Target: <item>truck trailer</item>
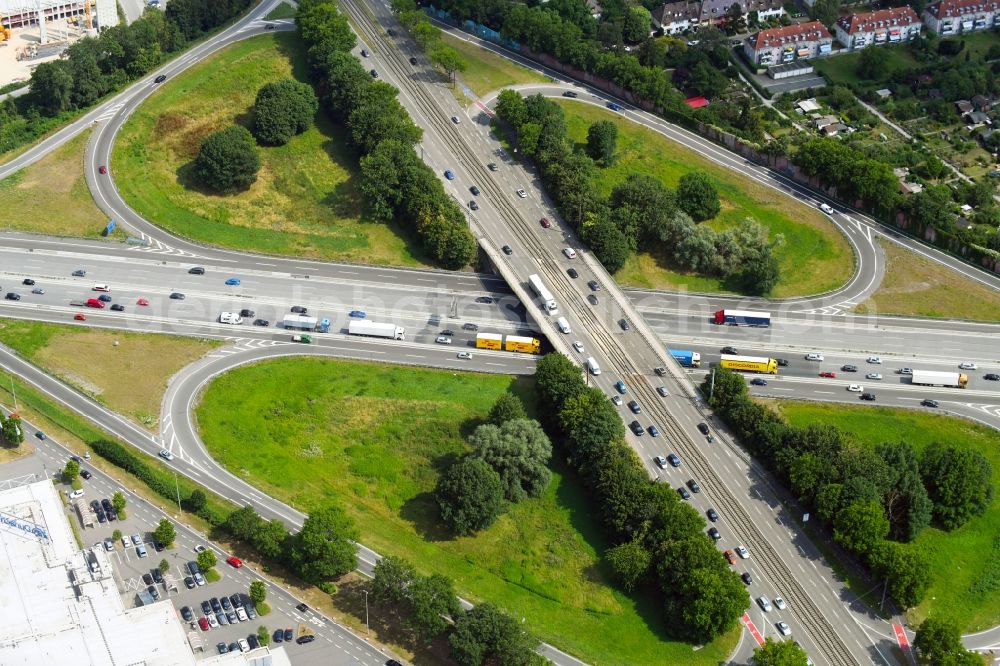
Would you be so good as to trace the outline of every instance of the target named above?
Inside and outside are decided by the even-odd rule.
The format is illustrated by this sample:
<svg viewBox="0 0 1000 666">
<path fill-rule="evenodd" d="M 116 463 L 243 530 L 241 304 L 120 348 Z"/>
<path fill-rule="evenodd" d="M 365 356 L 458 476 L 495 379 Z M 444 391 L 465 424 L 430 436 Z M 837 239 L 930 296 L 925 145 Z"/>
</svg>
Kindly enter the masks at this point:
<svg viewBox="0 0 1000 666">
<path fill-rule="evenodd" d="M 552 295 L 542 282 L 540 278 L 536 273 L 529 276 L 529 283 L 534 292 L 540 297 L 543 302 L 545 310 L 551 315 L 557 314 L 558 310 L 557 304 Z"/>
<path fill-rule="evenodd" d="M 495 333 L 478 333 L 476 340 L 476 347 L 480 349 L 501 350 L 503 337 L 501 334 Z"/>
<path fill-rule="evenodd" d="M 530 337 L 507 335 L 505 342 L 505 351 L 538 354 L 540 351 L 540 340 Z"/>
<path fill-rule="evenodd" d="M 714 323 L 718 325 L 723 325 L 760 327 L 769 327 L 771 316 L 769 312 L 765 312 L 734 310 L 720 310 L 715 313 L 714 319 Z"/>
<path fill-rule="evenodd" d="M 738 356 L 731 355 L 722 355 L 720 363 L 721 366 L 732 370 L 772 374 L 777 374 L 778 363 L 776 359 L 764 357 Z"/>
<path fill-rule="evenodd" d="M 359 335 L 376 337 L 399 340 L 405 340 L 405 329 L 390 323 L 380 323 L 364 320 L 352 320 L 349 324 L 348 333 L 354 335 Z"/>
<path fill-rule="evenodd" d="M 968 376 L 962 373 L 918 370 L 913 370 L 911 377 L 911 384 L 933 386 L 966 388 L 968 380 Z"/>
<path fill-rule="evenodd" d="M 669 349 L 668 351 L 675 360 L 684 367 L 691 367 L 695 368 L 700 367 L 701 360 L 700 357 L 700 353 L 686 350 L 679 350 Z"/>
<path fill-rule="evenodd" d="M 316 330 L 318 321 L 317 318 L 300 315 L 290 314 L 285 316 L 282 322 L 283 328 L 289 330 L 312 331 Z"/>
</svg>

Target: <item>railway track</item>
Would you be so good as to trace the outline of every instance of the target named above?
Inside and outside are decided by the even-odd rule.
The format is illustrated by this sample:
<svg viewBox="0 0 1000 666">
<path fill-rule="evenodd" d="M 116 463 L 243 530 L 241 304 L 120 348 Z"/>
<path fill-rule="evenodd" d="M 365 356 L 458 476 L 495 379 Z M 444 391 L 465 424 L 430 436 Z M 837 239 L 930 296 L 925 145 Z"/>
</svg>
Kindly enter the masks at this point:
<svg viewBox="0 0 1000 666">
<path fill-rule="evenodd" d="M 782 592 L 789 605 L 789 612 L 823 652 L 813 657 L 819 662 L 825 661 L 836 666 L 854 666 L 859 664 L 839 636 L 736 498 L 730 493 L 698 447 L 666 408 L 666 404 L 649 383 L 646 376 L 618 346 L 607 326 L 591 308 L 583 306 L 580 294 L 566 288 L 562 271 L 537 236 L 535 226 L 522 216 L 491 176 L 482 158 L 471 147 L 424 87 L 412 80 L 413 71 L 397 48 L 395 38 L 390 38 L 366 5 L 355 0 L 341 0 L 341 6 L 368 45 L 382 52 L 384 65 L 391 71 L 410 100 L 426 117 L 427 122 L 443 137 L 458 162 L 479 185 L 489 205 L 493 206 L 524 245 L 530 249 L 547 284 L 559 295 L 564 307 L 573 311 L 586 326 L 593 342 L 620 373 L 629 379 L 632 390 L 656 417 L 665 437 L 670 437 L 692 471 L 712 499 L 736 537 L 750 549 L 756 565 Z M 628 300 L 606 279 L 609 289 L 618 292 L 614 303 L 630 318 L 621 303 Z M 640 336 L 656 358 L 663 359 L 662 350 L 652 348 L 644 336 Z M 507 262 L 510 275 L 515 273 L 514 267 Z M 643 460 L 644 465 L 651 466 L 651 461 Z"/>
</svg>

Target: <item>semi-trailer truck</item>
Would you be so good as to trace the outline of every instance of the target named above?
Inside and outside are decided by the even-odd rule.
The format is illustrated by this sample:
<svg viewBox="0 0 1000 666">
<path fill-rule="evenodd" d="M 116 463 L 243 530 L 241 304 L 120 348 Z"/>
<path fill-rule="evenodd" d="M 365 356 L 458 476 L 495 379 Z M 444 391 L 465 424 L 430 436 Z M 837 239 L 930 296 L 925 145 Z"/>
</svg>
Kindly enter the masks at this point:
<svg viewBox="0 0 1000 666">
<path fill-rule="evenodd" d="M 354 335 L 359 335 L 377 337 L 399 340 L 405 340 L 405 329 L 390 323 L 380 323 L 364 320 L 352 320 L 349 324 L 348 333 Z"/>
<path fill-rule="evenodd" d="M 722 355 L 720 363 L 721 366 L 732 370 L 772 374 L 777 374 L 778 363 L 776 359 L 764 357 L 738 356 L 731 355 Z"/>
<path fill-rule="evenodd" d="M 679 350 L 669 349 L 668 351 L 675 360 L 683 366 L 696 368 L 700 367 L 701 360 L 700 357 L 700 353 L 686 350 Z"/>
<path fill-rule="evenodd" d="M 282 321 L 283 328 L 290 330 L 313 331 L 325 333 L 329 332 L 331 323 L 329 319 L 323 319 L 318 321 L 317 318 L 293 314 L 291 315 L 286 315 Z"/>
<path fill-rule="evenodd" d="M 504 344 L 504 335 L 497 333 L 479 333 L 476 339 L 476 347 L 480 349 L 501 350 L 516 352 L 538 354 L 540 351 L 540 341 L 530 337 L 516 336 L 510 335 L 506 336 L 506 344 Z"/>
<path fill-rule="evenodd" d="M 769 327 L 771 317 L 769 312 L 765 312 L 734 310 L 720 310 L 715 313 L 714 319 L 714 323 L 720 325 L 744 326 L 757 327 Z"/>
<path fill-rule="evenodd" d="M 911 384 L 948 387 L 966 388 L 968 380 L 968 376 L 962 373 L 918 370 L 913 370 L 911 377 Z"/>
<path fill-rule="evenodd" d="M 534 292 L 542 299 L 545 310 L 551 315 L 557 314 L 558 310 L 558 306 L 551 293 L 545 286 L 537 274 L 533 274 L 529 276 L 529 283 Z"/>
<path fill-rule="evenodd" d="M 501 350 L 503 337 L 501 334 L 493 333 L 478 333 L 476 340 L 476 347 L 480 349 Z"/>
</svg>

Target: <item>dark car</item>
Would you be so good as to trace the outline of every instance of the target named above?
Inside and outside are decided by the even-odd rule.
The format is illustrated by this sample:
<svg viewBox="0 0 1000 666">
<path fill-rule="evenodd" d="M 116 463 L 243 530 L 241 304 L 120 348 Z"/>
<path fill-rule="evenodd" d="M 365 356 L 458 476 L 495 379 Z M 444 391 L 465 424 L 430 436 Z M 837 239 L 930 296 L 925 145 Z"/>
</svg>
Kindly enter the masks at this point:
<svg viewBox="0 0 1000 666">
<path fill-rule="evenodd" d="M 454 336 L 455 332 L 449 329 L 448 329 L 441 331 L 439 335 L 444 336 Z"/>
<path fill-rule="evenodd" d="M 229 598 L 234 608 L 239 608 L 243 606 L 243 602 L 239 594 L 232 594 Z"/>
<path fill-rule="evenodd" d="M 35 285 L 35 280 L 34 280 L 30 278 L 25 278 L 22 282 L 23 286 L 24 285 L 32 286 Z"/>
<path fill-rule="evenodd" d="M 166 80 L 167 76 L 162 74 L 157 76 L 154 80 L 155 83 L 161 83 Z"/>
<path fill-rule="evenodd" d="M 742 581 L 747 585 L 748 585 L 752 584 L 753 580 L 752 575 L 748 572 L 744 572 L 741 576 Z"/>
<path fill-rule="evenodd" d="M 155 586 L 151 585 L 147 587 L 147 591 L 154 600 L 159 598 L 159 592 Z"/>
<path fill-rule="evenodd" d="M 196 585 L 194 579 L 190 576 L 186 576 L 184 579 L 184 583 L 187 589 L 194 589 Z"/>
<path fill-rule="evenodd" d="M 315 636 L 310 634 L 311 635 L 304 635 L 295 640 L 297 644 L 303 644 L 311 642 L 315 640 Z"/>
<path fill-rule="evenodd" d="M 108 514 L 105 513 L 103 509 L 98 509 L 96 512 L 96 517 L 97 515 L 98 522 L 102 524 L 108 522 Z"/>
<path fill-rule="evenodd" d="M 92 474 L 87 470 L 80 470 L 80 475 L 83 479 L 88 480 L 91 478 Z"/>
<path fill-rule="evenodd" d="M 490 171 L 494 171 L 494 172 L 498 170 L 498 165 L 492 162 L 487 164 L 487 166 Z"/>
<path fill-rule="evenodd" d="M 724 346 L 720 351 L 721 354 L 737 355 L 739 354 L 738 350 L 734 347 L 730 346 Z"/>
<path fill-rule="evenodd" d="M 371 69 L 369 73 L 370 73 L 371 77 L 377 79 L 379 76 L 377 70 L 373 69 Z"/>
<path fill-rule="evenodd" d="M 589 294 L 587 298 L 588 302 L 589 302 L 593 305 L 597 305 L 599 302 L 599 298 L 594 294 Z"/>
<path fill-rule="evenodd" d="M 872 401 L 876 401 L 876 397 L 874 393 L 866 392 L 861 394 L 860 398 L 861 400 Z"/>
<path fill-rule="evenodd" d="M 254 326 L 268 327 L 270 322 L 268 321 L 270 320 L 260 319 L 256 319 L 253 323 Z"/>
<path fill-rule="evenodd" d="M 575 279 L 579 277 L 578 271 L 574 268 L 568 268 L 567 273 L 570 277 Z"/>
<path fill-rule="evenodd" d="M 181 607 L 181 615 L 184 620 L 189 622 L 193 620 L 193 614 L 191 610 L 188 606 Z"/>
<path fill-rule="evenodd" d="M 293 630 L 290 628 L 286 628 L 284 631 L 284 641 L 289 642 L 293 640 L 294 634 Z"/>
<path fill-rule="evenodd" d="M 274 30 L 275 28 L 276 27 L 272 24 L 266 24 L 265 26 L 265 30 Z"/>
<path fill-rule="evenodd" d="M 630 423 L 629 427 L 636 436 L 642 436 L 644 432 L 643 426 L 636 420 L 635 420 Z"/>
<path fill-rule="evenodd" d="M 235 611 L 229 611 L 227 614 L 227 618 L 230 624 L 234 625 L 240 622 L 238 615 Z"/>
<path fill-rule="evenodd" d="M 212 612 L 210 601 L 205 600 L 201 602 L 201 607 L 204 614 L 207 615 Z"/>
<path fill-rule="evenodd" d="M 227 654 L 229 650 L 228 649 L 228 645 L 224 642 L 219 642 L 217 645 L 217 650 L 219 654 Z"/>
<path fill-rule="evenodd" d="M 463 330 L 472 331 L 478 331 L 479 329 L 479 325 L 470 323 L 466 323 L 462 326 Z"/>
<path fill-rule="evenodd" d="M 690 499 L 690 493 L 684 486 L 677 488 L 677 492 L 678 492 L 682 499 L 686 500 Z"/>
<path fill-rule="evenodd" d="M 101 506 L 99 501 L 95 500 L 90 502 L 90 506 L 92 510 L 96 512 L 97 511 L 101 509 Z"/>
<path fill-rule="evenodd" d="M 145 585 L 152 585 L 153 583 L 153 579 L 151 573 L 145 573 L 142 575 L 142 579 Z"/>
<path fill-rule="evenodd" d="M 507 245 L 502 246 L 502 250 L 505 254 L 509 256 L 513 253 L 511 246 Z"/>
<path fill-rule="evenodd" d="M 247 309 L 242 309 L 240 312 L 240 316 L 243 317 L 248 318 L 252 318 L 255 316 L 255 312 L 253 310 Z"/>
<path fill-rule="evenodd" d="M 480 191 L 478 187 L 474 185 L 469 188 L 472 195 L 476 196 L 480 196 Z"/>
<path fill-rule="evenodd" d="M 659 436 L 659 432 L 658 428 L 654 425 L 650 425 L 647 430 L 649 434 L 653 437 L 657 437 Z"/>
<path fill-rule="evenodd" d="M 110 500 L 106 498 L 101 500 L 101 505 L 104 509 L 106 511 L 110 510 L 114 507 L 113 506 Z"/>
<path fill-rule="evenodd" d="M 714 540 L 717 541 L 721 539 L 721 535 L 716 527 L 710 527 L 707 532 L 710 537 Z"/>
<path fill-rule="evenodd" d="M 939 407 L 938 401 L 931 399 L 924 399 L 920 404 L 924 406 L 935 408 Z"/>
<path fill-rule="evenodd" d="M 293 306 L 289 309 L 292 313 L 305 315 L 308 311 L 307 307 L 301 306 Z"/>
<path fill-rule="evenodd" d="M 72 276 L 79 277 L 85 277 L 86 275 L 86 271 L 82 269 L 78 269 L 74 271 L 73 270 Z"/>
<path fill-rule="evenodd" d="M 273 642 L 278 643 L 282 642 L 284 637 L 284 633 L 282 629 L 276 629 L 273 635 Z"/>
<path fill-rule="evenodd" d="M 184 300 L 186 296 L 182 293 L 178 292 L 174 292 L 170 294 L 169 298 L 175 300 Z"/>
<path fill-rule="evenodd" d="M 623 331 L 627 331 L 630 330 L 630 326 L 629 322 L 625 319 L 620 319 L 619 324 Z"/>
<path fill-rule="evenodd" d="M 629 408 L 634 414 L 638 414 L 642 412 L 641 407 L 637 401 L 632 400 L 627 403 Z"/>
<path fill-rule="evenodd" d="M 112 297 L 110 295 L 106 294 L 102 294 L 98 296 L 98 300 L 102 302 L 110 302 L 112 301 Z"/>
<path fill-rule="evenodd" d="M 988 373 L 984 375 L 984 379 L 986 380 L 993 381 L 1000 381 L 1000 374 L 994 373 Z"/>
<path fill-rule="evenodd" d="M 217 613 L 221 611 L 222 607 L 218 598 L 213 597 L 208 601 L 211 605 L 212 610 Z"/>
<path fill-rule="evenodd" d="M 697 425 L 697 429 L 704 435 L 708 435 L 709 433 L 709 427 L 706 423 L 702 422 Z"/>
<path fill-rule="evenodd" d="M 158 584 L 163 582 L 162 574 L 159 568 L 151 569 L 151 574 L 154 581 Z"/>
<path fill-rule="evenodd" d="M 700 493 L 700 485 L 694 479 L 690 479 L 687 481 L 687 485 L 693 493 Z"/>
<path fill-rule="evenodd" d="M 202 267 L 197 266 L 189 269 L 188 273 L 196 275 L 204 275 L 206 270 Z"/>
<path fill-rule="evenodd" d="M 230 611 L 232 608 L 232 604 L 227 596 L 221 596 L 220 600 L 222 608 L 226 611 Z"/>
<path fill-rule="evenodd" d="M 417 65 L 417 58 L 415 57 L 410 57 L 409 61 L 411 65 Z"/>
<path fill-rule="evenodd" d="M 670 453 L 667 457 L 668 462 L 674 467 L 678 467 L 682 464 L 679 458 L 675 453 Z"/>
<path fill-rule="evenodd" d="M 759 377 L 751 380 L 749 384 L 756 386 L 766 386 L 768 382 L 764 379 Z"/>
<path fill-rule="evenodd" d="M 789 365 L 789 361 L 786 359 L 782 358 L 778 358 L 777 361 L 778 366 L 782 367 L 786 367 Z"/>
<path fill-rule="evenodd" d="M 120 312 L 125 310 L 125 307 L 121 304 L 114 304 L 109 308 L 113 311 L 115 311 Z"/>
<path fill-rule="evenodd" d="M 841 371 L 846 372 L 857 372 L 858 370 L 857 366 L 855 365 L 850 364 L 846 364 L 841 367 Z"/>
<path fill-rule="evenodd" d="M 593 291 L 598 291 L 601 289 L 601 285 L 596 280 L 592 280 L 587 283 L 589 288 Z"/>
<path fill-rule="evenodd" d="M 391 37 L 397 36 L 394 30 L 390 28 L 391 29 L 387 29 L 387 35 Z"/>
<path fill-rule="evenodd" d="M 254 634 L 249 634 L 246 639 L 249 646 L 251 650 L 257 649 L 260 645 L 257 636 Z"/>
<path fill-rule="evenodd" d="M 575 92 L 571 91 L 566 91 L 562 93 L 562 96 L 569 98 L 577 98 L 578 96 L 579 95 Z"/>
<path fill-rule="evenodd" d="M 402 666 L 402 664 L 396 660 L 394 659 L 390 659 L 386 661 L 385 666 Z"/>
<path fill-rule="evenodd" d="M 308 606 L 304 603 L 300 603 L 296 605 L 296 609 L 304 613 L 309 611 L 310 610 Z"/>
<path fill-rule="evenodd" d="M 5 299 L 13 301 L 17 301 L 21 300 L 21 296 L 18 294 L 13 292 L 9 292 L 10 293 L 7 293 Z"/>
<path fill-rule="evenodd" d="M 709 508 L 706 512 L 707 517 L 710 521 L 714 522 L 718 521 L 719 515 L 714 508 Z"/>
</svg>

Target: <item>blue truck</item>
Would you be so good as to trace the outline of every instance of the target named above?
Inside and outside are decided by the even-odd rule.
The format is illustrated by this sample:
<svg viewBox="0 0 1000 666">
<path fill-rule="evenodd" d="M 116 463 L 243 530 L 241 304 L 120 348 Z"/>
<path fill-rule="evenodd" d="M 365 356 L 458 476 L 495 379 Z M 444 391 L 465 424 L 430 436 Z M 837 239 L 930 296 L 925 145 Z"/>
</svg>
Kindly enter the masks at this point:
<svg viewBox="0 0 1000 666">
<path fill-rule="evenodd" d="M 769 312 L 746 311 L 736 310 L 720 310 L 715 313 L 714 319 L 714 323 L 718 325 L 723 325 L 761 327 L 770 327 L 771 316 Z"/>
<path fill-rule="evenodd" d="M 686 350 L 679 350 L 669 349 L 668 351 L 675 360 L 683 366 L 696 368 L 700 367 L 701 362 L 700 353 Z"/>
</svg>

